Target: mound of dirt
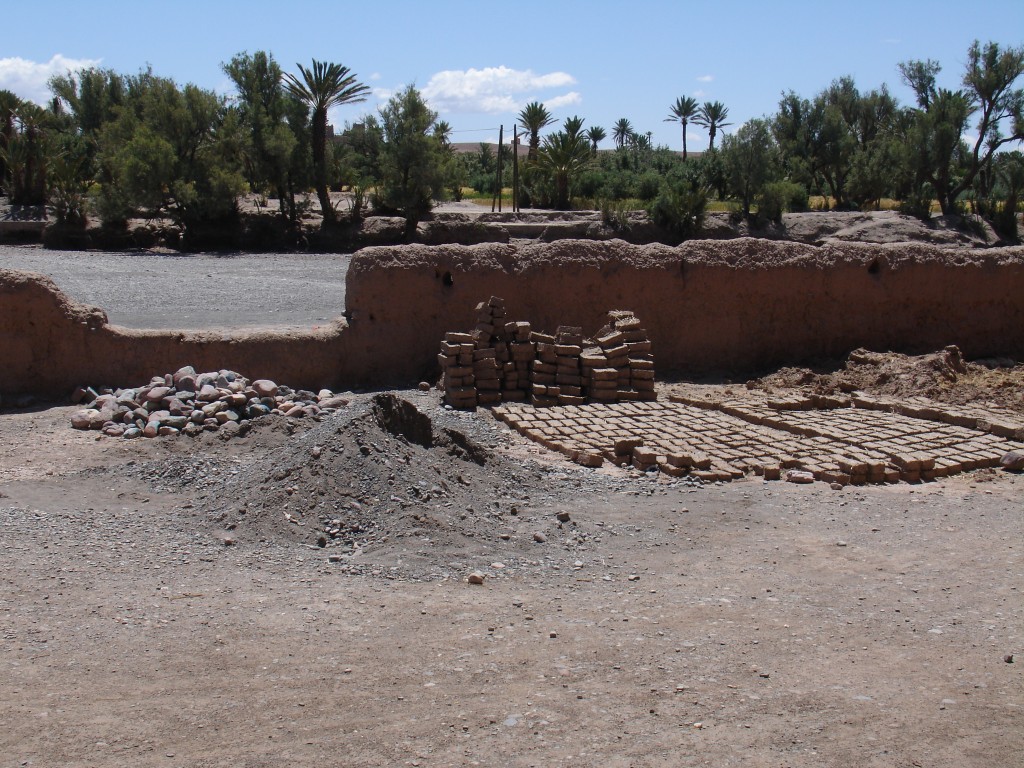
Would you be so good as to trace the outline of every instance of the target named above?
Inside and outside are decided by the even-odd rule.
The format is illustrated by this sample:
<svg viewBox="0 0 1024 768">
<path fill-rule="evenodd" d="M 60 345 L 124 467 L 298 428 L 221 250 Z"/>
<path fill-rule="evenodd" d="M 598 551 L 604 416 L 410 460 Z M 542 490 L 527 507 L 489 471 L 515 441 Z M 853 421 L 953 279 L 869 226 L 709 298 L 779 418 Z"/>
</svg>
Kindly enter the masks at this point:
<svg viewBox="0 0 1024 768">
<path fill-rule="evenodd" d="M 258 549 L 269 543 L 302 544 L 327 553 L 330 562 L 342 571 L 414 578 L 461 577 L 469 567 L 489 567 L 497 559 L 508 574 L 519 568 L 558 564 L 596 534 L 570 516 L 583 491 L 609 491 L 624 481 L 562 464 L 509 458 L 511 444 L 519 439 L 490 419 L 443 409 L 435 393 L 413 394 L 383 393 L 355 402 L 349 409 L 318 421 L 297 423 L 282 416 L 261 418 L 243 441 L 265 449 L 246 453 L 252 459 L 243 466 L 222 464 L 203 485 L 195 507 L 210 529 L 227 544 Z M 163 483 L 195 483 L 194 457 L 180 455 L 161 462 Z"/>
<path fill-rule="evenodd" d="M 852 351 L 842 367 L 834 370 L 813 370 L 809 368 L 783 368 L 772 374 L 748 383 L 748 388 L 757 389 L 801 388 L 821 394 L 859 391 L 873 394 L 899 397 L 922 396 L 941 402 L 960 405 L 973 403 L 994 405 L 1018 412 L 1024 412 L 1024 365 L 1007 358 L 981 360 L 974 362 L 965 362 L 957 346 L 949 346 L 940 351 L 924 355 L 912 356 L 889 352 L 873 352 L 862 349 Z"/>
</svg>

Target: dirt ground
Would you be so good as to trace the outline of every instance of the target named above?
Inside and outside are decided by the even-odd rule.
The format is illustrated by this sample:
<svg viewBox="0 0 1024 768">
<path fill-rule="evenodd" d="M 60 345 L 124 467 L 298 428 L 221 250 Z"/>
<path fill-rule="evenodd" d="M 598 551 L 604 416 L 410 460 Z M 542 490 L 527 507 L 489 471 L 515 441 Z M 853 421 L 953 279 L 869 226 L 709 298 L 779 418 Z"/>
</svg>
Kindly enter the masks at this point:
<svg viewBox="0 0 1024 768">
<path fill-rule="evenodd" d="M 446 412 L 433 391 L 354 395 L 349 410 L 318 422 L 268 417 L 242 438 L 118 440 L 68 428 L 69 406 L 0 413 L 0 664 L 0 766 L 512 765 L 517 766 L 1017 766 L 1023 764 L 1024 614 L 1020 475 L 985 469 L 929 483 L 843 488 L 748 479 L 708 485 L 617 468 L 583 469 L 509 431 L 486 413 Z M 1019 402 L 1020 369 L 992 364 L 958 372 L 944 390 L 946 400 Z M 875 360 L 872 389 L 898 379 L 917 389 L 944 379 L 949 352 L 925 358 Z M 747 385 L 756 388 L 853 386 L 854 359 L 830 371 L 781 371 Z M 476 569 L 486 577 L 479 587 L 465 580 Z"/>
</svg>

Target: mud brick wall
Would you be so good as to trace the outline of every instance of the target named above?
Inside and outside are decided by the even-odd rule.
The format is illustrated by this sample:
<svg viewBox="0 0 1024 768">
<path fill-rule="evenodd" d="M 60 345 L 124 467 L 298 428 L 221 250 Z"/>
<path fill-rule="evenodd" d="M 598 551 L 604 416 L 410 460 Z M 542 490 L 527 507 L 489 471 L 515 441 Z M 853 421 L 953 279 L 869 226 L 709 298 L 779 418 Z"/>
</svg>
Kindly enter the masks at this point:
<svg viewBox="0 0 1024 768">
<path fill-rule="evenodd" d="M 821 247 L 746 238 L 724 241 L 690 241 L 674 248 L 660 245 L 636 246 L 620 241 L 560 241 L 551 243 L 373 247 L 354 254 L 347 277 L 347 316 L 314 333 L 135 331 L 108 325 L 103 311 L 81 305 L 59 291 L 49 278 L 0 269 L 0 396 L 22 393 L 65 395 L 81 382 L 146 382 L 153 374 L 192 364 L 198 369 L 232 368 L 251 378 L 271 378 L 309 389 L 408 385 L 439 375 L 438 342 L 448 330 L 474 326 L 474 306 L 481 296 L 500 295 L 517 318 L 537 328 L 600 327 L 609 308 L 626 306 L 641 313 L 661 371 L 700 374 L 725 371 L 740 375 L 773 366 L 842 357 L 857 347 L 915 353 L 956 344 L 968 358 L 995 355 L 1024 356 L 1024 247 L 969 251 L 912 244 L 886 245 L 830 244 Z"/>
<path fill-rule="evenodd" d="M 501 295 L 510 313 L 537 328 L 555 328 L 563 324 L 595 329 L 609 307 L 628 307 L 640 313 L 657 356 L 659 371 L 692 374 L 723 372 L 739 374 L 828 357 L 841 358 L 857 347 L 917 353 L 956 343 L 968 358 L 1000 354 L 1024 356 L 1024 247 L 978 250 L 940 248 L 914 244 L 884 245 L 845 244 L 811 245 L 744 238 L 725 241 L 689 241 L 677 247 L 569 240 L 546 244 L 366 248 L 353 256 L 348 276 L 347 293 L 352 330 L 362 334 L 366 328 L 402 328 L 402 338 L 376 356 L 364 376 L 377 382 L 403 371 L 423 375 L 436 370 L 437 344 L 447 330 L 473 327 L 473 308 L 481 296 Z"/>
</svg>

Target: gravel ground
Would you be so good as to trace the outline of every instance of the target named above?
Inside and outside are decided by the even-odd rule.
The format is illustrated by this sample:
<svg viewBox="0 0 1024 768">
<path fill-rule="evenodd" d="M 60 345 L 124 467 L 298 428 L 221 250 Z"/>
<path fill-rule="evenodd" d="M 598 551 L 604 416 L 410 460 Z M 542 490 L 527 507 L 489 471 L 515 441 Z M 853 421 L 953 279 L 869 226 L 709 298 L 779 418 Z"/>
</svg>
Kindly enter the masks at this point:
<svg viewBox="0 0 1024 768">
<path fill-rule="evenodd" d="M 135 328 L 188 330 L 227 327 L 306 328 L 330 321 L 342 313 L 345 302 L 345 280 L 350 254 L 179 254 L 144 252 L 62 251 L 45 249 L 40 246 L 4 246 L 0 246 L 0 268 L 34 271 L 50 276 L 62 290 L 78 301 L 104 308 L 112 324 Z M 127 274 L 134 276 L 134 280 L 115 279 Z"/>
</svg>

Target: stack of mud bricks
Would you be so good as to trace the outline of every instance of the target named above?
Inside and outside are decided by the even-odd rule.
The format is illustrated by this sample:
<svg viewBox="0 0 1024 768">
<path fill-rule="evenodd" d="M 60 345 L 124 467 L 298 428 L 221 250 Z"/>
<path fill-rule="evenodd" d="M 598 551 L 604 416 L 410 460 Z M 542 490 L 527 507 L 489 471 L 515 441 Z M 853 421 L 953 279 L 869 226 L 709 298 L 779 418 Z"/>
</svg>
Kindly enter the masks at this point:
<svg viewBox="0 0 1024 768">
<path fill-rule="evenodd" d="M 626 400 L 656 400 L 654 362 L 651 353 L 651 343 L 638 318 L 630 311 L 615 310 L 608 312 L 608 324 L 598 332 L 595 339 L 597 346 L 585 349 L 580 356 L 584 393 L 590 400 L 598 402 L 616 402 Z"/>
<path fill-rule="evenodd" d="M 476 407 L 478 400 L 478 392 L 474 370 L 474 354 L 476 350 L 473 335 L 465 333 L 447 332 L 438 357 L 442 369 L 446 402 L 457 408 L 467 409 Z"/>
<path fill-rule="evenodd" d="M 531 363 L 531 404 L 542 407 L 558 405 L 578 405 L 586 402 L 582 394 L 582 381 L 580 363 L 583 339 L 582 328 L 561 325 L 554 335 L 533 332 L 531 338 L 536 346 L 535 357 Z"/>
<path fill-rule="evenodd" d="M 476 306 L 476 326 L 471 333 L 448 332 L 442 344 L 439 360 L 442 369 L 446 402 L 457 408 L 472 408 L 477 405 L 527 401 L 536 406 L 581 405 L 591 400 L 599 402 L 617 402 L 621 400 L 655 400 L 654 365 L 646 332 L 632 312 L 615 310 L 608 313 L 608 324 L 598 333 L 596 341 L 586 340 L 580 327 L 560 326 L 554 334 L 534 332 L 529 322 L 507 322 L 504 301 L 494 296 Z"/>
</svg>

